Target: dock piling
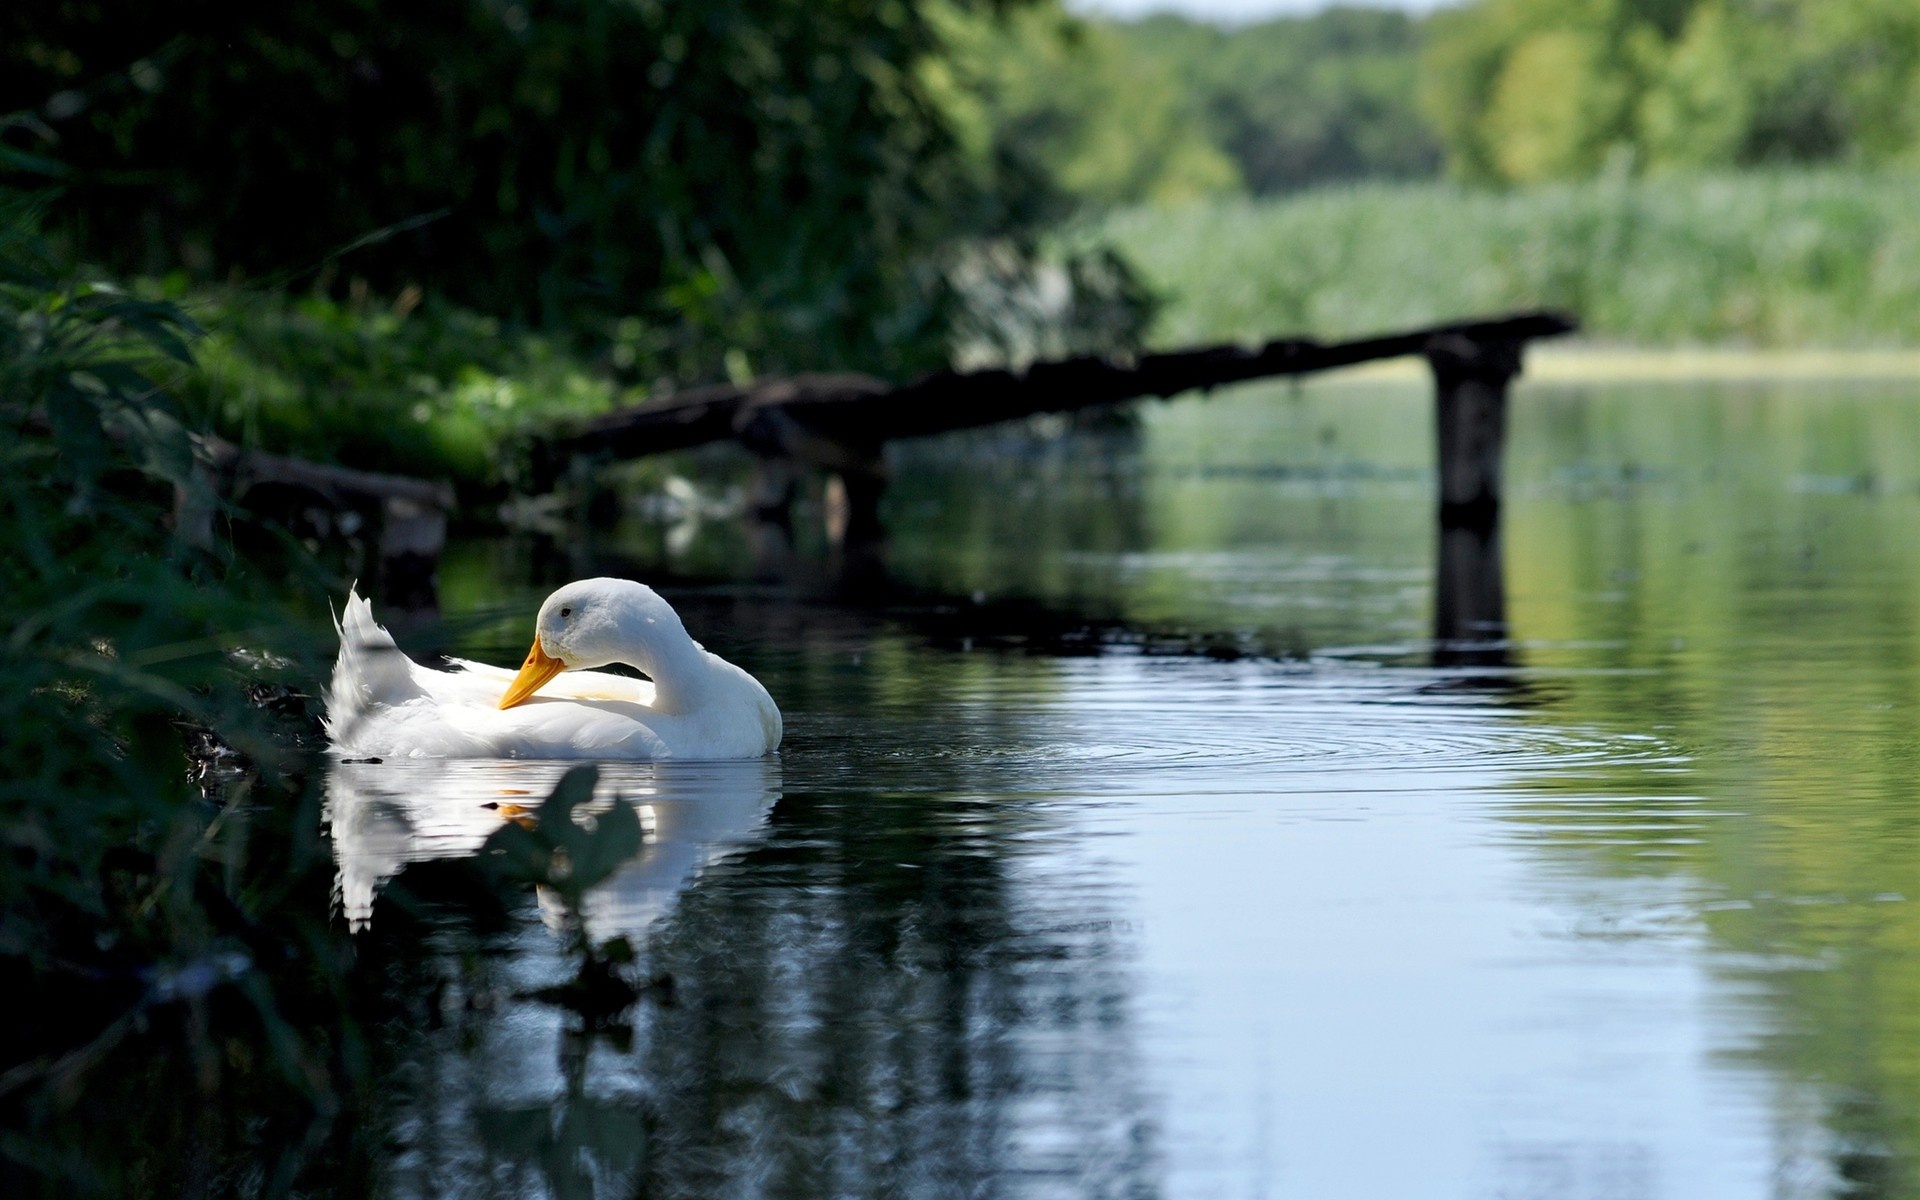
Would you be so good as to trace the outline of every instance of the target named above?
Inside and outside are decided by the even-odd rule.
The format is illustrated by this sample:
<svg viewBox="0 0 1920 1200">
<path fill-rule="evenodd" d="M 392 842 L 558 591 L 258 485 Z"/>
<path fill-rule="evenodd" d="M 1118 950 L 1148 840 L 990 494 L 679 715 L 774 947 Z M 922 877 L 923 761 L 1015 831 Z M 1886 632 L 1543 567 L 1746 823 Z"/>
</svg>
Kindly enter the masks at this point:
<svg viewBox="0 0 1920 1200">
<path fill-rule="evenodd" d="M 1500 503 L 1508 386 L 1521 371 L 1524 342 L 1501 338 L 1479 338 L 1462 334 L 1436 335 L 1424 352 L 1435 379 L 1440 518 L 1445 525 L 1489 526 L 1497 519 Z"/>
</svg>

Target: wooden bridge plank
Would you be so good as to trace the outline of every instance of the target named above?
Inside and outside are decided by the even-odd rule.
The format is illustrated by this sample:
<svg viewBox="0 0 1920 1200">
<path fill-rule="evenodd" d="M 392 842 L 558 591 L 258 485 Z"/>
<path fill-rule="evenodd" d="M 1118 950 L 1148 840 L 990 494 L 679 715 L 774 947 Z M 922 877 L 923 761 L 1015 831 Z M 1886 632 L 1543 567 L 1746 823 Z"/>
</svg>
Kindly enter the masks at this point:
<svg viewBox="0 0 1920 1200">
<path fill-rule="evenodd" d="M 710 442 L 737 439 L 763 455 L 816 456 L 795 450 L 790 422 L 870 456 L 886 441 L 972 428 L 1044 413 L 1062 413 L 1149 396 L 1162 398 L 1262 378 L 1307 374 L 1384 358 L 1433 353 L 1462 344 L 1518 344 L 1575 330 L 1574 319 L 1556 312 L 1530 312 L 1494 319 L 1460 322 L 1341 342 L 1281 338 L 1257 347 L 1227 344 L 1122 358 L 1094 356 L 1036 362 L 1023 370 L 942 371 L 895 388 L 865 375 L 814 375 L 694 389 L 657 402 L 620 410 L 536 441 L 533 457 L 539 486 L 551 487 L 574 457 L 629 458 L 687 449 Z"/>
</svg>

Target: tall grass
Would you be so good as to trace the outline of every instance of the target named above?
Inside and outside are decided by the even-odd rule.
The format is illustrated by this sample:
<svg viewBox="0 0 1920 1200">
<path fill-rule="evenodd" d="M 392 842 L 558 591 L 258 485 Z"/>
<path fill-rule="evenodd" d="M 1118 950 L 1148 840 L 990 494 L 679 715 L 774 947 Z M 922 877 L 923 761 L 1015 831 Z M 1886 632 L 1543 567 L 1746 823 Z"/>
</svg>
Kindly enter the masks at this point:
<svg viewBox="0 0 1920 1200">
<path fill-rule="evenodd" d="M 1774 347 L 1873 347 L 1920 342 L 1920 174 L 1782 170 L 1734 175 L 1625 177 L 1506 191 L 1474 190 L 1444 183 L 1374 184 L 1275 199 L 1203 202 L 1176 210 L 1133 210 L 1110 215 L 1068 238 L 1113 240 L 1168 301 L 1152 335 L 1161 344 L 1306 332 L 1322 336 L 1352 334 L 1519 307 L 1554 306 L 1577 312 L 1595 340 L 1653 346 L 1714 344 Z"/>
<path fill-rule="evenodd" d="M 118 283 L 60 260 L 38 229 L 52 195 L 0 190 L 0 556 L 0 990 L 15 1001 L 0 1059 L 0 1192 L 10 1195 L 189 1194 L 185 1179 L 225 1136 L 191 1115 L 243 1094 L 261 1125 L 226 1141 L 236 1159 L 271 1174 L 299 1157 L 266 1126 L 282 1120 L 302 1129 L 337 1104 L 352 1032 L 338 1005 L 342 958 L 320 897 L 331 873 L 318 837 L 317 793 L 303 783 L 311 763 L 290 735 L 305 729 L 297 686 L 315 674 L 322 649 L 273 598 L 306 561 L 294 554 L 273 572 L 250 570 L 171 536 L 175 491 L 199 489 L 184 414 L 162 383 L 192 374 L 194 325 L 176 305 L 133 297 Z M 243 756 L 200 759 L 197 781 L 189 777 L 188 739 L 197 730 Z"/>
</svg>

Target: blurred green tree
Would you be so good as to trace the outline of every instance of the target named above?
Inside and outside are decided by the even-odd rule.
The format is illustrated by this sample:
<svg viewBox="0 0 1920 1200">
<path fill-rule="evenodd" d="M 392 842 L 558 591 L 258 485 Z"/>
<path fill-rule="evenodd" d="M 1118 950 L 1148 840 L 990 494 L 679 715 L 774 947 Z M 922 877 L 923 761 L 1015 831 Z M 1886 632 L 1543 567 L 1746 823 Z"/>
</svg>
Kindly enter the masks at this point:
<svg viewBox="0 0 1920 1200">
<path fill-rule="evenodd" d="M 1163 14 L 1119 29 L 1136 55 L 1163 63 L 1191 95 L 1206 130 L 1234 160 L 1249 190 L 1265 195 L 1338 180 L 1429 176 L 1440 167 L 1440 143 L 1418 109 L 1416 90 L 1422 23 L 1407 14 L 1380 9 L 1335 7 L 1307 17 L 1284 18 L 1228 29 Z"/>
<path fill-rule="evenodd" d="M 1210 134 L 1176 58 L 1156 55 L 1135 41 L 1128 26 L 1080 19 L 1044 4 L 971 41 L 968 57 L 982 79 L 977 117 L 995 155 L 1035 162 L 1068 197 L 1097 207 L 1141 201 L 1166 204 L 1239 188 L 1241 172 Z"/>
<path fill-rule="evenodd" d="M 1167 13 L 1127 22 L 1069 14 L 1054 0 L 1042 0 L 995 29 L 976 23 L 958 58 L 979 82 L 963 99 L 961 124 L 985 156 L 1031 164 L 1070 199 L 1095 208 L 1138 203 L 1161 205 L 1244 190 L 1267 195 L 1345 179 L 1431 176 L 1441 165 L 1441 144 L 1419 111 L 1416 98 L 1420 22 L 1404 13 L 1343 7 L 1231 29 Z"/>
<path fill-rule="evenodd" d="M 1590 175 L 1611 159 L 1622 158 L 1654 168 L 1747 166 L 1773 162 L 1912 162 L 1920 151 L 1920 6 L 1899 0 L 1481 0 L 1434 17 L 1423 63 L 1422 101 L 1445 142 L 1450 171 L 1468 180 L 1519 182 Z"/>
</svg>

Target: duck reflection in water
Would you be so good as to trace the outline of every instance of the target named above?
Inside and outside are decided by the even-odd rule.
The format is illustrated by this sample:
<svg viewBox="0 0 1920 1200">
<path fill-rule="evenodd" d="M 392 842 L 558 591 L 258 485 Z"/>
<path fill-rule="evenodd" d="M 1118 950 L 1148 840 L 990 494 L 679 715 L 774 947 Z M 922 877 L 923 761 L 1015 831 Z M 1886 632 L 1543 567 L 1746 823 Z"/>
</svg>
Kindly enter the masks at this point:
<svg viewBox="0 0 1920 1200">
<path fill-rule="evenodd" d="M 524 818 L 551 793 L 571 763 L 515 760 L 335 762 L 330 766 L 325 811 L 337 866 L 334 902 L 355 932 L 369 925 L 380 888 L 412 863 L 475 857 L 505 821 Z M 586 893 L 581 914 L 585 934 L 596 943 L 624 935 L 638 943 L 702 869 L 733 850 L 761 838 L 782 785 L 778 760 L 760 759 L 728 762 L 607 764 L 601 768 L 589 811 L 622 801 L 634 804 L 643 836 L 639 853 Z M 566 919 L 562 905 L 542 888 L 542 918 L 558 931 Z"/>
</svg>

